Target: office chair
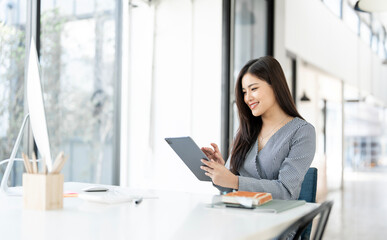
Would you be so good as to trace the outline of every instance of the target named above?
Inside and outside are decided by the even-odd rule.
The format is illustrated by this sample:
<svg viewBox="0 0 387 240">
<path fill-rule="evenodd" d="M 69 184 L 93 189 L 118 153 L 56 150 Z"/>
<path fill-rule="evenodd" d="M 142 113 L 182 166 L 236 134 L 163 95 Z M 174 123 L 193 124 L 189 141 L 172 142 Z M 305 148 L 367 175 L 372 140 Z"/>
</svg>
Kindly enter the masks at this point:
<svg viewBox="0 0 387 240">
<path fill-rule="evenodd" d="M 317 180 L 317 172 L 318 174 L 317 168 L 311 167 L 313 168 L 309 168 L 304 178 L 304 180 L 302 184 L 300 193 L 299 198 L 299 200 L 305 200 L 306 202 L 310 202 L 315 203 L 316 201 Z M 301 240 L 308 240 L 310 237 L 311 232 L 312 228 L 312 223 L 310 223 L 301 236 Z"/>
<path fill-rule="evenodd" d="M 280 234 L 276 239 L 281 240 L 287 240 L 290 236 L 294 234 L 293 239 L 299 239 L 301 235 L 308 226 L 312 223 L 316 216 L 320 215 L 315 232 L 313 240 L 321 240 L 328 220 L 331 209 L 333 205 L 333 201 L 327 201 L 322 203 L 319 207 L 301 217 L 295 222 Z"/>
</svg>

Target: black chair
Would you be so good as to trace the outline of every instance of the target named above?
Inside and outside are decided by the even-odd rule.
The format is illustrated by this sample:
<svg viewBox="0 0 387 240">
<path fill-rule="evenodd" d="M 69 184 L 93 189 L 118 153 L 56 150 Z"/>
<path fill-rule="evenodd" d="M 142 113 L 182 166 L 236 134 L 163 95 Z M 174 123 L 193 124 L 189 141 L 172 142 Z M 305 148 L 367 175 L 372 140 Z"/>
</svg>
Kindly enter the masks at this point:
<svg viewBox="0 0 387 240">
<path fill-rule="evenodd" d="M 304 178 L 304 180 L 302 184 L 300 193 L 299 198 L 299 200 L 305 200 L 306 202 L 310 202 L 315 203 L 316 201 L 317 181 L 317 175 L 318 173 L 317 168 L 311 167 L 313 168 L 309 168 Z M 306 240 L 310 239 L 310 236 L 312 228 L 312 224 L 310 224 L 305 230 L 302 234 L 301 237 L 302 240 Z"/>
<path fill-rule="evenodd" d="M 313 240 L 321 240 L 330 214 L 331 209 L 333 205 L 333 201 L 326 201 L 317 208 L 301 217 L 295 222 L 280 234 L 276 239 L 281 240 L 285 240 L 294 235 L 291 239 L 299 239 L 304 231 L 308 226 L 308 225 L 312 223 L 316 216 L 319 216 L 314 235 Z"/>
</svg>

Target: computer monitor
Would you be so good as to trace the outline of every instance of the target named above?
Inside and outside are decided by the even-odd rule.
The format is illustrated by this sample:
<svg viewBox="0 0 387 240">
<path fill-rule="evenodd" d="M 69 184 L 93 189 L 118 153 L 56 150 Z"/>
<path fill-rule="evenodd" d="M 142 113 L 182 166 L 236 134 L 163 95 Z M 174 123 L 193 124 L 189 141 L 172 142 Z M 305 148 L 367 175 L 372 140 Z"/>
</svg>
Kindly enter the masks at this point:
<svg viewBox="0 0 387 240">
<path fill-rule="evenodd" d="M 13 164 L 14 163 L 16 154 L 18 150 L 25 126 L 29 117 L 34 138 L 38 148 L 41 157 L 45 159 L 48 171 L 52 171 L 52 161 L 47 127 L 41 83 L 40 79 L 39 66 L 35 42 L 32 38 L 31 40 L 28 63 L 27 84 L 27 100 L 29 113 L 25 117 L 21 127 L 14 146 L 1 182 L 0 189 L 0 193 L 9 193 L 8 188 L 8 181 Z M 18 196 L 20 194 L 14 193 Z"/>
<path fill-rule="evenodd" d="M 46 119 L 43 97 L 39 70 L 39 66 L 36 48 L 35 43 L 33 39 L 31 39 L 30 51 L 28 65 L 27 88 L 27 100 L 30 118 L 31 127 L 35 141 L 41 156 L 46 160 L 48 172 L 52 170 L 52 164 L 50 148 Z"/>
</svg>

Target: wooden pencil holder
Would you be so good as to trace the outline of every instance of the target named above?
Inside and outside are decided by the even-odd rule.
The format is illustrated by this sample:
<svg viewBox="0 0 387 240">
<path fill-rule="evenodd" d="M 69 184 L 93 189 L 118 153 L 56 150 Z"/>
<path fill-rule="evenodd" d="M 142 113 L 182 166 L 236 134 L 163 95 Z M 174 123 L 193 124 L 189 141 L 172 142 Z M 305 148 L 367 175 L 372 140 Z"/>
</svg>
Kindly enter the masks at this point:
<svg viewBox="0 0 387 240">
<path fill-rule="evenodd" d="M 23 204 L 25 209 L 40 210 L 46 210 L 63 209 L 63 188 L 64 178 L 63 174 L 33 174 L 23 173 Z"/>
</svg>

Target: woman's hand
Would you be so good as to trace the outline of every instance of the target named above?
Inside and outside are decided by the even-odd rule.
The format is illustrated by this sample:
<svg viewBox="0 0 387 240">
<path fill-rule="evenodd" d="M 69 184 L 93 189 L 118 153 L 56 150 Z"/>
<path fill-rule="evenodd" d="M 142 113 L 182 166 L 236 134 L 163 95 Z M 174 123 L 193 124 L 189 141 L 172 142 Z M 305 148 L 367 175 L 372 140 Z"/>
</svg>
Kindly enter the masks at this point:
<svg viewBox="0 0 387 240">
<path fill-rule="evenodd" d="M 238 176 L 235 175 L 224 166 L 224 165 L 217 162 L 212 159 L 209 161 L 202 159 L 201 162 L 206 165 L 205 166 L 201 166 L 201 169 L 205 171 L 205 175 L 209 176 L 212 180 L 213 183 L 219 186 L 224 187 L 235 189 L 238 189 L 239 184 L 238 180 Z"/>
<path fill-rule="evenodd" d="M 214 149 L 207 147 L 203 147 L 200 149 L 204 152 L 208 159 L 212 159 L 216 162 L 220 164 L 225 165 L 225 162 L 222 156 L 218 147 L 215 143 L 211 143 L 211 145 L 213 148 Z"/>
</svg>

